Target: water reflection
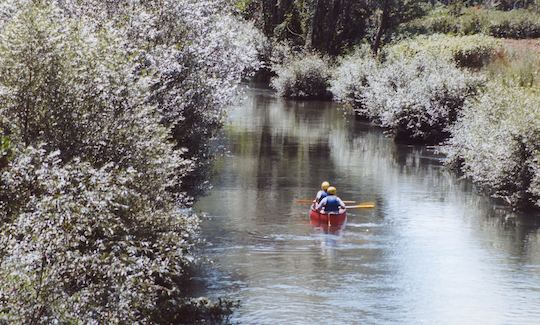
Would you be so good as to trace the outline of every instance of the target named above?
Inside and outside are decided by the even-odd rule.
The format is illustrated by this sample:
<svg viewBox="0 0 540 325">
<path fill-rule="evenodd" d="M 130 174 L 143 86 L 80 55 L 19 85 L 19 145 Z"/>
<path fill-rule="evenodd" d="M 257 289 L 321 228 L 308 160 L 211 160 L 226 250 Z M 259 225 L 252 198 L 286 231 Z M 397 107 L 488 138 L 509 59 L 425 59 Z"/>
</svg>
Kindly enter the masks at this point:
<svg viewBox="0 0 540 325">
<path fill-rule="evenodd" d="M 223 274 L 213 279 L 210 295 L 232 294 L 243 302 L 241 307 L 234 319 L 247 324 L 286 323 L 290 324 L 421 323 L 533 323 L 540 319 L 540 250 L 539 225 L 532 216 L 512 214 L 477 193 L 470 183 L 457 178 L 440 166 L 440 159 L 431 148 L 395 145 L 378 130 L 364 123 L 345 118 L 342 111 L 330 103 L 282 101 L 265 90 L 253 90 L 242 105 L 233 110 L 221 140 L 230 153 L 216 161 L 214 187 L 209 196 L 199 201 L 198 208 L 213 216 L 203 227 L 204 233 L 213 244 L 207 251 Z M 312 227 L 307 216 L 309 206 L 295 205 L 294 198 L 312 198 L 323 178 L 337 185 L 340 196 L 345 199 L 378 202 L 375 210 L 349 210 L 346 228 L 335 232 Z"/>
</svg>

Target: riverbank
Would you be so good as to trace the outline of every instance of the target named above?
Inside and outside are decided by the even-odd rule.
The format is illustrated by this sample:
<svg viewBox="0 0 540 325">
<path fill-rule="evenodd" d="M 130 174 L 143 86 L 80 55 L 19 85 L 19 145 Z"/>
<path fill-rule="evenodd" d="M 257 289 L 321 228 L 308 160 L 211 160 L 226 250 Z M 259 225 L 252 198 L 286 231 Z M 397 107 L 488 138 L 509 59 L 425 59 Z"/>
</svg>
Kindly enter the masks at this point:
<svg viewBox="0 0 540 325">
<path fill-rule="evenodd" d="M 29 324 L 140 324 L 193 324 L 225 321 L 237 304 L 224 298 L 212 301 L 204 297 L 193 297 L 187 289 L 194 268 L 199 265 L 200 218 L 190 210 L 194 198 L 207 186 L 205 170 L 211 159 L 207 144 L 220 127 L 225 108 L 236 99 L 239 81 L 259 67 L 258 48 L 263 37 L 251 24 L 233 15 L 230 8 L 220 1 L 197 2 L 193 1 L 121 2 L 4 1 L 0 5 L 0 323 Z"/>
</svg>

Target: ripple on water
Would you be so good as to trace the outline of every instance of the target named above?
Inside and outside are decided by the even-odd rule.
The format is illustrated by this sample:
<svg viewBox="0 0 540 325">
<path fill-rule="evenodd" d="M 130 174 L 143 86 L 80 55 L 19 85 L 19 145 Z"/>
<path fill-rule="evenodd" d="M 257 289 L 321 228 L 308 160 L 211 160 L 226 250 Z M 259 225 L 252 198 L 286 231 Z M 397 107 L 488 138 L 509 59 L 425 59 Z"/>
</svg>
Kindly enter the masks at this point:
<svg viewBox="0 0 540 325">
<path fill-rule="evenodd" d="M 375 228 L 382 227 L 385 225 L 383 224 L 375 223 L 371 223 L 367 222 L 369 223 L 347 223 L 346 227 L 351 228 Z"/>
</svg>

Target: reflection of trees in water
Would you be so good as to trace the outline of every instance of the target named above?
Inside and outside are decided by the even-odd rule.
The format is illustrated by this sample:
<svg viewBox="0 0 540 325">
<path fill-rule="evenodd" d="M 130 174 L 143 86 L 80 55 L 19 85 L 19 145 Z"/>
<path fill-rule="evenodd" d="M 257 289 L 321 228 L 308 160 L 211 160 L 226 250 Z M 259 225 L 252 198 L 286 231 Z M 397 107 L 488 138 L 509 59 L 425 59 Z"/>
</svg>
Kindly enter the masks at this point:
<svg viewBox="0 0 540 325">
<path fill-rule="evenodd" d="M 219 225 L 224 228 L 232 227 L 237 232 L 255 228 L 259 231 L 276 216 L 271 212 L 287 214 L 298 213 L 298 207 L 293 205 L 293 198 L 298 195 L 313 195 L 323 177 L 339 184 L 340 196 L 346 199 L 377 200 L 377 209 L 370 211 L 351 211 L 357 222 L 368 221 L 385 225 L 373 229 L 363 237 L 351 238 L 358 233 L 349 228 L 348 242 L 358 246 L 353 249 L 341 249 L 339 239 L 323 237 L 317 244 L 309 246 L 308 258 L 298 259 L 298 254 L 289 254 L 294 241 L 278 241 L 275 245 L 276 254 L 272 257 L 272 267 L 282 267 L 284 272 L 297 272 L 301 270 L 316 272 L 332 264 L 362 256 L 362 260 L 355 265 L 361 272 L 375 277 L 399 271 L 399 264 L 390 272 L 386 259 L 392 252 L 392 246 L 368 247 L 376 241 L 387 240 L 398 243 L 406 240 L 402 232 L 419 220 L 413 218 L 402 220 L 401 212 L 406 210 L 398 204 L 408 204 L 408 211 L 432 211 L 438 207 L 450 209 L 450 218 L 463 225 L 467 237 L 487 250 L 510 258 L 519 257 L 514 263 L 538 262 L 540 246 L 537 225 L 523 225 L 521 217 L 507 217 L 506 213 L 493 207 L 493 202 L 476 194 L 470 182 L 457 179 L 454 174 L 445 170 L 431 150 L 421 147 L 400 146 L 383 136 L 381 131 L 358 121 L 346 123 L 340 111 L 328 107 L 334 104 L 311 102 L 293 102 L 275 99 L 264 95 L 250 97 L 249 103 L 235 110 L 232 123 L 225 130 L 235 156 L 230 160 L 222 177 L 234 183 L 235 188 L 227 193 L 231 206 L 226 215 L 245 215 L 246 221 Z M 265 254 L 252 257 L 253 272 L 260 272 L 258 263 L 265 263 Z M 309 193 L 298 193 L 299 189 L 309 189 Z M 243 207 L 246 202 L 254 202 L 253 206 Z M 343 275 L 351 270 L 342 270 Z"/>
<path fill-rule="evenodd" d="M 254 181 L 253 187 L 277 199 L 284 199 L 280 206 L 291 204 L 294 190 L 307 184 L 314 186 L 313 190 L 317 190 L 321 177 L 332 177 L 326 173 L 332 169 L 327 160 L 320 158 L 329 156 L 328 136 L 330 132 L 340 120 L 336 119 L 332 110 L 325 109 L 330 103 L 320 103 L 321 107 L 314 107 L 312 102 L 304 109 L 296 108 L 303 103 L 282 101 L 262 95 L 256 95 L 250 99 L 249 107 L 241 107 L 240 111 L 236 113 L 240 118 L 227 128 L 227 135 L 234 144 L 234 151 L 240 161 L 248 159 L 253 161 L 250 167 L 241 163 L 243 179 L 248 182 Z"/>
<path fill-rule="evenodd" d="M 498 206 L 491 200 L 484 197 L 476 196 L 476 200 L 470 204 L 472 209 L 476 208 L 477 213 L 470 218 L 477 218 L 478 222 L 477 229 L 487 238 L 486 242 L 490 243 L 491 247 L 488 248 L 498 251 L 503 250 L 509 254 L 511 264 L 515 264 L 520 265 L 526 263 L 540 264 L 540 239 L 539 234 L 540 224 L 540 220 L 537 215 L 518 214 L 503 206 Z M 495 237 L 497 241 L 490 241 L 488 237 Z"/>
<path fill-rule="evenodd" d="M 494 201 L 477 193 L 471 182 L 457 178 L 455 174 L 444 167 L 441 162 L 442 156 L 435 154 L 433 149 L 428 147 L 398 145 L 382 135 L 382 130 L 371 127 L 365 122 L 351 121 L 348 128 L 334 130 L 330 139 L 331 156 L 333 163 L 340 172 L 344 174 L 343 180 L 348 188 L 360 187 L 359 196 L 379 193 L 373 199 L 379 203 L 375 212 L 380 221 L 384 218 L 385 202 L 400 200 L 421 206 L 435 202 L 447 206 L 463 207 L 464 218 L 469 219 L 480 239 L 487 242 L 495 242 L 495 246 L 512 256 L 516 255 L 531 259 L 530 251 L 539 251 L 538 223 L 524 225 L 522 220 L 530 220 L 531 216 L 518 215 L 508 218 L 508 210 L 494 208 Z M 535 262 L 540 262 L 540 258 Z"/>
</svg>

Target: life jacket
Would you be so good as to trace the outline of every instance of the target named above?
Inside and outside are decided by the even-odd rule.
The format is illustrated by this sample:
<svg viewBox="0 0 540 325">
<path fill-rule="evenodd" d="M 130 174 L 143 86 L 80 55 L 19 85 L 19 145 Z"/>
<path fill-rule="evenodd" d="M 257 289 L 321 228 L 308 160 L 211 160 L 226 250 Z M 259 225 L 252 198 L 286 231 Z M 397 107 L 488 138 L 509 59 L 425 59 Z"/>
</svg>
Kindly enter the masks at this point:
<svg viewBox="0 0 540 325">
<path fill-rule="evenodd" d="M 328 193 L 326 191 L 322 190 L 320 190 L 317 195 L 316 202 L 319 203 L 326 197 L 328 196 Z"/>
<path fill-rule="evenodd" d="M 325 212 L 339 212 L 339 202 L 336 195 L 328 195 L 326 198 L 326 204 L 324 207 Z"/>
</svg>

